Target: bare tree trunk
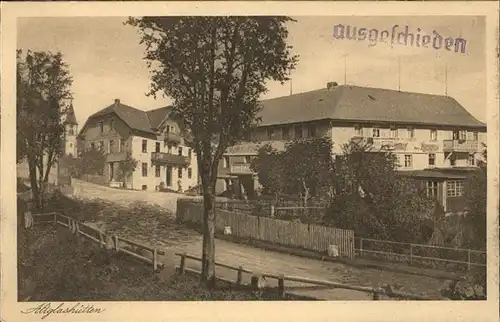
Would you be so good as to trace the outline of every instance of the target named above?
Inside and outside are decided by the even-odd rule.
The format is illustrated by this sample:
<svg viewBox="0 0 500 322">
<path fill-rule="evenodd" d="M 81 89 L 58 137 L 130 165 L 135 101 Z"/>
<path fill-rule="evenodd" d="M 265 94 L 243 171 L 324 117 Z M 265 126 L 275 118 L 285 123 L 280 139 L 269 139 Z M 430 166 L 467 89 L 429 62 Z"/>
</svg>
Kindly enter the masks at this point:
<svg viewBox="0 0 500 322">
<path fill-rule="evenodd" d="M 28 157 L 29 176 L 30 178 L 31 189 L 33 197 L 34 204 L 37 210 L 41 210 L 42 207 L 41 202 L 37 179 L 37 169 L 35 161 L 30 157 Z"/>
<path fill-rule="evenodd" d="M 202 183 L 203 189 L 204 209 L 203 232 L 202 264 L 201 282 L 210 287 L 215 287 L 215 199 L 213 186 L 210 181 L 210 173 L 202 173 Z"/>
</svg>

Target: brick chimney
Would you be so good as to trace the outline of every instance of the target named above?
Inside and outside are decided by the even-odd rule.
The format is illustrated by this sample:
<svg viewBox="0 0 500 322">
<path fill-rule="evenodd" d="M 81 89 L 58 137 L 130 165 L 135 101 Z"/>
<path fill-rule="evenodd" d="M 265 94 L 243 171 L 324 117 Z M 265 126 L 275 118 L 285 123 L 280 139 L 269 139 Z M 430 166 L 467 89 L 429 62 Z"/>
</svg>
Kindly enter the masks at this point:
<svg viewBox="0 0 500 322">
<path fill-rule="evenodd" d="M 115 105 L 119 105 L 120 103 L 120 99 L 115 99 L 114 101 Z"/>
<path fill-rule="evenodd" d="M 338 83 L 336 82 L 328 82 L 327 85 L 327 89 L 330 90 L 338 86 Z"/>
</svg>

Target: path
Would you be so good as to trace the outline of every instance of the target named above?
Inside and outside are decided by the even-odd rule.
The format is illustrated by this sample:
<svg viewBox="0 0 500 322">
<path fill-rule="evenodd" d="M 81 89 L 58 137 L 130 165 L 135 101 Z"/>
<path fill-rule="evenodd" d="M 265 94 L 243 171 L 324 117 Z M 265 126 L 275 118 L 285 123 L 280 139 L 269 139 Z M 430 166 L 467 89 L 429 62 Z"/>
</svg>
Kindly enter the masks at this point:
<svg viewBox="0 0 500 322">
<path fill-rule="evenodd" d="M 444 286 L 444 281 L 433 278 L 373 269 L 362 269 L 343 264 L 304 258 L 287 254 L 270 251 L 222 240 L 216 240 L 216 261 L 236 267 L 241 266 L 251 271 L 271 274 L 293 276 L 366 286 L 377 286 L 385 284 L 397 284 L 401 286 L 403 292 L 418 294 L 441 298 L 439 290 Z M 166 255 L 159 259 L 166 264 L 167 275 L 171 273 L 174 267 L 179 265 L 179 257 L 174 255 L 178 251 L 201 257 L 202 239 L 200 234 L 174 222 L 172 214 L 160 214 L 155 211 L 143 211 L 129 215 L 115 215 L 105 214 L 101 219 L 102 227 L 111 226 L 121 236 L 159 247 L 165 251 Z M 157 205 L 164 209 L 176 205 L 176 201 L 179 195 L 167 193 L 119 190 L 81 182 L 76 185 L 79 187 L 78 196 L 85 198 L 100 198 L 123 205 L 129 205 L 136 200 Z M 366 293 L 348 290 L 336 289 L 332 290 L 321 290 L 293 291 L 297 293 L 332 300 L 364 300 L 371 299 L 371 295 Z M 236 280 L 236 272 L 219 267 L 215 270 L 217 275 L 231 280 Z M 194 260 L 187 260 L 187 268 L 200 269 L 200 263 Z M 244 282 L 249 282 L 250 276 L 244 273 Z M 267 280 L 271 284 L 276 284 L 276 280 Z M 292 285 L 287 282 L 286 286 Z"/>
<path fill-rule="evenodd" d="M 445 284 L 442 280 L 426 277 L 385 271 L 374 269 L 362 269 L 343 264 L 310 259 L 261 249 L 217 239 L 216 244 L 216 261 L 236 267 L 241 266 L 253 272 L 292 276 L 365 286 L 377 286 L 385 284 L 399 284 L 404 292 L 431 296 L 437 299 L 441 298 L 439 290 Z M 371 295 L 363 292 L 336 289 L 334 290 L 321 290 L 293 291 L 296 293 L 331 300 L 364 300 L 371 299 Z M 185 252 L 191 255 L 201 257 L 202 242 L 200 237 L 197 241 L 180 246 L 174 246 L 167 248 L 167 265 L 179 265 L 180 260 L 178 256 L 171 256 L 176 252 Z M 236 280 L 236 271 L 217 267 L 216 274 L 227 279 Z M 190 259 L 186 261 L 188 268 L 200 269 L 200 262 Z M 286 282 L 288 286 L 295 286 L 304 284 Z M 266 281 L 273 285 L 278 283 L 275 279 Z M 250 276 L 245 273 L 244 281 L 249 282 Z"/>
</svg>

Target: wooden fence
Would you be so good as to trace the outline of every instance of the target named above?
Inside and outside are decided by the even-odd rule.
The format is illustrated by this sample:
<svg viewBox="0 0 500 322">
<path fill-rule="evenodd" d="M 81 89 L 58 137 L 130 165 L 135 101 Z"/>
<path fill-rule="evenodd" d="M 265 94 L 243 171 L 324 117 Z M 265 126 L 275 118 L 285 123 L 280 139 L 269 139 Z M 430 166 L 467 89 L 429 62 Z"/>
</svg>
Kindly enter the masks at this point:
<svg viewBox="0 0 500 322">
<path fill-rule="evenodd" d="M 478 267 L 486 267 L 486 252 L 477 250 L 456 248 L 428 245 L 378 240 L 366 238 L 356 238 L 356 251 L 357 255 L 363 257 L 382 258 L 411 264 L 419 264 L 423 266 L 443 266 L 452 265 L 456 267 L 470 269 L 475 266 Z"/>
<path fill-rule="evenodd" d="M 226 282 L 239 285 L 243 285 L 243 274 L 251 274 L 251 286 L 255 291 L 259 291 L 268 286 L 261 284 L 261 277 L 278 280 L 278 285 L 277 289 L 279 295 L 284 299 L 286 295 L 286 290 L 315 289 L 347 289 L 371 294 L 373 300 L 380 300 L 382 295 L 392 299 L 411 300 L 433 300 L 432 298 L 403 292 L 394 291 L 390 288 L 359 286 L 335 282 L 290 276 L 271 274 L 257 274 L 240 266 L 236 267 L 215 261 L 215 266 L 225 268 L 236 272 L 236 277 L 234 281 L 226 278 L 218 277 L 217 278 Z M 184 253 L 176 253 L 180 258 L 180 266 L 176 266 L 176 270 L 180 275 L 189 272 L 199 275 L 201 272 L 193 269 L 187 268 L 187 260 L 189 259 L 201 262 L 201 258 Z M 286 286 L 287 282 L 303 283 L 309 286 Z"/>
<path fill-rule="evenodd" d="M 97 229 L 57 212 L 38 214 L 32 214 L 27 211 L 24 215 L 24 227 L 28 229 L 40 224 L 47 223 L 57 224 L 68 228 L 73 234 L 84 237 L 99 244 L 100 246 L 108 250 L 126 254 L 152 266 L 155 271 L 164 267 L 164 264 L 159 261 L 159 255 L 164 255 L 165 252 L 154 247 L 152 247 L 114 235 L 110 236 Z"/>
<path fill-rule="evenodd" d="M 222 232 L 229 229 L 231 234 L 239 237 L 255 239 L 282 245 L 296 247 L 315 251 L 323 253 L 327 252 L 331 245 L 337 245 L 339 256 L 351 258 L 355 257 L 354 242 L 354 232 L 351 230 L 345 230 L 332 227 L 321 226 L 296 222 L 256 216 L 219 209 L 217 209 L 215 226 L 217 231 Z M 203 208 L 202 203 L 179 199 L 177 209 L 177 221 L 201 225 L 203 221 Z"/>
</svg>

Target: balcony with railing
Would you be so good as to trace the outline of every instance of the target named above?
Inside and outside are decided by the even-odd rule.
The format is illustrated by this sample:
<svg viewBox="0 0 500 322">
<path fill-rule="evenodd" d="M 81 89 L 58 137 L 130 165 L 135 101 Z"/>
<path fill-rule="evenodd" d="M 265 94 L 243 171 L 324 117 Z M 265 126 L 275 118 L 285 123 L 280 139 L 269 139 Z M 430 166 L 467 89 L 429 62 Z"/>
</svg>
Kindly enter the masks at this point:
<svg viewBox="0 0 500 322">
<path fill-rule="evenodd" d="M 121 151 L 123 152 L 112 152 L 107 154 L 106 157 L 106 162 L 118 162 L 123 161 L 125 160 L 127 156 L 127 152 L 125 151 Z"/>
<path fill-rule="evenodd" d="M 232 164 L 230 168 L 230 173 L 233 174 L 251 174 L 255 173 L 251 170 L 250 165 L 249 163 L 234 163 L 236 164 Z"/>
<path fill-rule="evenodd" d="M 361 147 L 365 147 L 373 151 L 382 150 L 382 149 L 391 151 L 393 150 L 406 151 L 408 147 L 408 141 L 402 138 L 380 137 L 366 137 L 356 136 L 351 138 L 350 142 L 356 144 Z"/>
<path fill-rule="evenodd" d="M 168 143 L 177 144 L 179 144 L 181 141 L 181 137 L 179 133 L 172 132 L 168 132 L 163 134 L 163 140 Z"/>
<path fill-rule="evenodd" d="M 443 143 L 443 151 L 446 152 L 475 152 L 477 151 L 479 146 L 479 142 L 478 141 L 470 140 L 444 140 Z"/>
<path fill-rule="evenodd" d="M 190 164 L 190 157 L 186 156 L 177 155 L 169 153 L 159 152 L 152 152 L 151 155 L 151 161 L 157 164 L 165 164 L 179 166 L 186 166 Z"/>
</svg>

